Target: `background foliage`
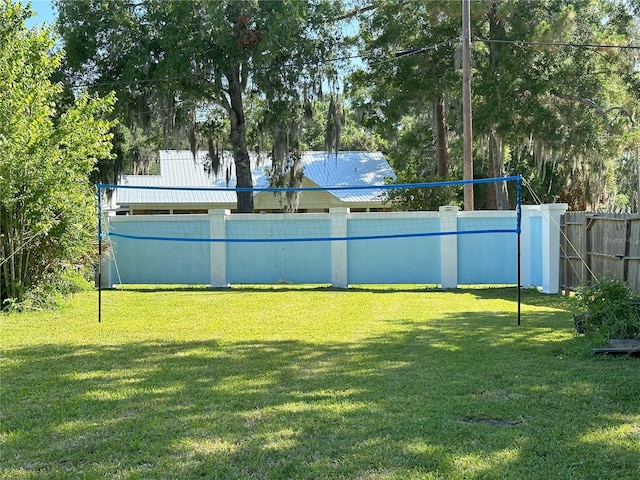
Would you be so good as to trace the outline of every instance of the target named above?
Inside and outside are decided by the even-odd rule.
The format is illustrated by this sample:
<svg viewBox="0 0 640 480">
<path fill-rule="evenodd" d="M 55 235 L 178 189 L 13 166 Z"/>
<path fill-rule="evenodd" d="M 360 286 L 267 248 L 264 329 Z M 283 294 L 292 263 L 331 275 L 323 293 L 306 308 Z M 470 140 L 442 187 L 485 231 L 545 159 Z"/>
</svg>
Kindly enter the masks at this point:
<svg viewBox="0 0 640 480">
<path fill-rule="evenodd" d="M 116 91 L 120 100 L 118 114 L 132 139 L 144 138 L 143 144 L 175 148 L 187 140 L 192 151 L 208 148 L 212 171 L 218 173 L 220 150 L 232 149 L 238 187 L 252 187 L 248 137 L 252 129 L 255 137 L 268 137 L 271 148 L 273 180 L 276 185 L 299 177 L 300 125 L 314 99 L 322 97 L 323 90 L 328 89 L 337 113 L 341 109 L 335 85 L 336 64 L 325 65 L 325 60 L 341 49 L 342 39 L 337 21 L 343 2 L 332 0 L 209 0 L 177 1 L 143 0 L 88 1 L 58 0 L 58 29 L 69 53 L 64 73 L 69 85 L 79 85 L 91 92 Z M 137 164 L 132 158 L 139 153 L 135 143 L 123 143 L 118 153 L 131 159 L 118 161 L 117 167 Z M 332 135 L 327 147 L 339 150 L 341 122 L 337 120 L 330 123 Z M 250 212 L 254 209 L 250 192 L 239 192 L 238 212 Z M 250 118 L 248 105 L 257 98 L 261 105 L 253 111 L 260 116 Z M 116 167 L 103 173 L 123 173 Z"/>
</svg>

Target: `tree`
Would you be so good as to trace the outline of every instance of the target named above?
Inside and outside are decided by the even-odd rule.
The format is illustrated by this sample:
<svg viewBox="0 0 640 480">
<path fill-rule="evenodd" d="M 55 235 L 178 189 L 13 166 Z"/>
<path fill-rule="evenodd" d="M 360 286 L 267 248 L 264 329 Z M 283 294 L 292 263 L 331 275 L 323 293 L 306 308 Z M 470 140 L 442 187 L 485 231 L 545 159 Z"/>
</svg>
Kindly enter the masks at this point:
<svg viewBox="0 0 640 480">
<path fill-rule="evenodd" d="M 270 113 L 264 127 L 270 131 L 285 155 L 296 155 L 287 148 L 296 148 L 303 104 L 319 91 L 327 72 L 324 62 L 341 46 L 337 20 L 342 3 L 329 0 L 200 0 L 188 1 L 138 0 L 92 1 L 58 0 L 59 17 L 58 26 L 69 55 L 68 76 L 88 86 L 90 90 L 113 88 L 132 118 L 144 126 L 162 118 L 165 125 L 187 128 L 192 150 L 197 148 L 201 119 L 217 107 L 225 113 L 229 127 L 229 138 L 234 158 L 238 188 L 251 189 L 252 183 L 247 136 L 249 127 L 245 108 L 251 96 L 261 97 Z M 253 211 L 251 191 L 238 192 L 238 212 Z M 284 158 L 274 154 L 274 168 L 278 169 Z M 207 144 L 215 143 L 209 138 Z"/>
<path fill-rule="evenodd" d="M 420 142 L 412 145 L 405 143 L 402 150 L 391 150 L 390 155 L 403 162 L 409 160 L 414 163 L 426 155 L 433 161 L 433 169 L 440 178 L 449 175 L 449 104 L 459 90 L 460 74 L 455 67 L 455 45 L 460 33 L 461 11 L 459 2 L 409 0 L 405 2 L 389 0 L 379 0 L 371 4 L 365 15 L 360 16 L 360 29 L 358 43 L 365 60 L 365 67 L 351 75 L 349 93 L 355 109 L 360 112 L 366 125 L 375 128 L 383 136 L 400 147 L 397 141 L 402 135 L 398 133 L 402 128 L 406 131 L 407 125 L 426 127 L 426 131 L 415 132 L 414 139 L 420 138 Z M 420 121 L 406 122 L 406 116 L 422 117 Z M 403 164 L 395 164 L 396 168 L 403 169 Z"/>
<path fill-rule="evenodd" d="M 580 199 L 585 207 L 593 208 L 613 203 L 619 183 L 607 180 L 634 152 L 633 138 L 637 138 L 639 101 L 637 52 L 612 47 L 638 43 L 638 2 L 621 2 L 606 0 L 573 2 L 505 0 L 473 1 L 471 22 L 474 42 L 473 117 L 475 144 L 475 177 L 499 177 L 509 173 L 523 172 L 531 185 L 536 186 L 542 200 Z M 354 103 L 366 112 L 370 126 L 398 141 L 390 156 L 403 159 L 395 167 L 401 170 L 408 164 L 413 172 L 433 173 L 434 167 L 416 169 L 416 165 L 431 165 L 442 142 L 437 141 L 444 130 L 432 102 L 438 99 L 438 91 L 444 92 L 447 107 L 444 126 L 449 134 L 446 146 L 456 164 L 461 119 L 459 108 L 460 79 L 455 70 L 454 55 L 446 40 L 460 36 L 459 2 L 390 2 L 380 0 L 372 3 L 372 8 L 361 19 L 361 46 L 366 68 L 351 77 L 356 86 Z M 510 203 L 504 185 L 496 184 L 475 202 L 479 208 L 507 208 Z M 408 163 L 407 150 L 412 144 L 414 159 Z M 579 47 L 583 45 L 605 44 L 606 48 Z M 418 129 L 408 136 L 406 125 Z M 430 129 L 428 121 L 437 119 Z M 400 143 L 412 139 L 417 143 Z"/>
<path fill-rule="evenodd" d="M 357 113 L 346 104 L 342 109 L 345 117 L 344 124 L 341 131 L 340 148 L 347 151 L 378 151 L 388 149 L 387 141 L 386 143 L 380 135 L 372 132 L 358 121 L 356 117 Z M 316 101 L 313 106 L 313 116 L 307 121 L 303 123 L 302 136 L 302 148 L 306 150 L 321 151 L 326 149 L 326 126 L 330 104 L 326 101 Z"/>
<path fill-rule="evenodd" d="M 474 90 L 474 130 L 486 146 L 488 176 L 501 176 L 505 171 L 505 165 L 534 173 L 539 178 L 528 178 L 533 183 L 538 183 L 547 201 L 562 196 L 575 198 L 575 193 L 582 192 L 586 207 L 603 202 L 601 186 L 606 185 L 608 159 L 617 157 L 633 124 L 633 98 L 623 79 L 633 70 L 633 63 L 626 59 L 623 50 L 610 47 L 627 44 L 637 23 L 622 4 L 605 0 L 594 2 L 532 2 L 492 0 L 477 6 L 478 16 L 474 27 L 476 36 Z M 502 208 L 507 205 L 506 190 L 489 189 L 489 208 Z M 598 49 L 586 46 L 598 44 L 608 45 Z M 534 164 L 535 168 L 529 169 L 527 164 Z"/>
<path fill-rule="evenodd" d="M 23 24 L 30 14 L 30 10 L 6 0 L 0 1 L 0 77 L 4 86 L 0 101 L 0 234 L 0 298 L 3 307 L 13 304 L 19 304 L 28 298 L 55 288 L 69 271 L 76 271 L 91 263 L 91 249 L 95 241 L 95 196 L 89 182 L 89 176 L 98 158 L 108 156 L 111 146 L 108 133 L 111 123 L 100 118 L 112 108 L 114 98 L 99 99 L 82 96 L 69 108 L 63 111 L 56 104 L 63 89 L 49 80 L 60 62 L 60 54 L 51 54 L 54 43 L 49 30 L 27 30 Z"/>
</svg>

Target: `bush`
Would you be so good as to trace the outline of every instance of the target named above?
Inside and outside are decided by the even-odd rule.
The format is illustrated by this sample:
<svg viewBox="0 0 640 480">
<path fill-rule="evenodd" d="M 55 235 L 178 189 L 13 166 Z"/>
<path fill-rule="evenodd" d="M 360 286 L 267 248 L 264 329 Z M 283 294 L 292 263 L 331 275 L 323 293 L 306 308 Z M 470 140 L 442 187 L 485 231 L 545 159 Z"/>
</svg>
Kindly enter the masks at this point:
<svg viewBox="0 0 640 480">
<path fill-rule="evenodd" d="M 576 292 L 578 314 L 582 321 L 581 325 L 584 333 L 598 340 L 630 338 L 640 338 L 640 317 L 637 306 L 633 303 L 637 299 L 625 283 L 619 279 L 607 277 L 590 282 L 579 286 Z"/>
<path fill-rule="evenodd" d="M 57 308 L 64 304 L 65 300 L 69 295 L 85 291 L 89 291 L 93 289 L 92 276 L 94 272 L 93 267 L 89 265 L 85 266 L 76 266 L 64 266 L 60 271 L 52 272 L 46 276 L 45 280 L 25 291 L 23 295 L 19 298 L 9 298 L 4 300 L 1 310 L 9 312 L 14 312 L 33 311 L 48 308 Z"/>
<path fill-rule="evenodd" d="M 442 186 L 433 188 L 406 188 L 390 189 L 385 192 L 384 197 L 385 202 L 390 202 L 394 209 L 400 211 L 438 211 L 439 207 L 447 205 L 462 206 L 462 189 L 458 186 Z M 443 182 L 455 180 L 450 177 L 426 176 L 420 176 L 409 174 L 405 171 L 400 173 L 397 179 L 386 183 L 393 184 L 429 183 L 436 182 Z"/>
</svg>

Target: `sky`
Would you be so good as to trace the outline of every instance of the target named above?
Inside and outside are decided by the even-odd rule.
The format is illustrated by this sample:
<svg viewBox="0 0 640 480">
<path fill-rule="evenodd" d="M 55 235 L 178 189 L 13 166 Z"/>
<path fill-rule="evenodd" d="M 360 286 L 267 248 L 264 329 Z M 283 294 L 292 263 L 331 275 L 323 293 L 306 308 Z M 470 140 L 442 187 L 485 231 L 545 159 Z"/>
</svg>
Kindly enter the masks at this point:
<svg viewBox="0 0 640 480">
<path fill-rule="evenodd" d="M 31 3 L 33 12 L 34 12 L 35 16 L 26 22 L 26 26 L 29 28 L 36 24 L 42 24 L 46 22 L 50 24 L 54 22 L 55 18 L 52 2 L 51 0 L 31 0 L 30 2 L 27 0 L 18 0 L 22 3 L 25 4 Z"/>
</svg>

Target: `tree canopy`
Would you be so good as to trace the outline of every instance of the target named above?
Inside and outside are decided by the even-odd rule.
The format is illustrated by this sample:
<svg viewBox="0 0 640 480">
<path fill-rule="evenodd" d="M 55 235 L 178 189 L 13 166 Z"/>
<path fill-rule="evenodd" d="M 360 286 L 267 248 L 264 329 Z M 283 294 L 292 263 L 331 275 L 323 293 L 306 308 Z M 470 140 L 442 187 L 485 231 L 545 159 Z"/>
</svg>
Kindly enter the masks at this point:
<svg viewBox="0 0 640 480">
<path fill-rule="evenodd" d="M 58 27 L 68 54 L 66 69 L 67 77 L 90 91 L 115 90 L 121 105 L 120 115 L 148 135 L 154 122 L 163 125 L 165 133 L 181 129 L 189 139 L 192 151 L 204 144 L 209 149 L 213 172 L 218 168 L 218 144 L 228 136 L 235 163 L 238 188 L 251 188 L 252 184 L 248 142 L 247 103 L 255 96 L 264 102 L 260 122 L 255 127 L 270 135 L 273 142 L 273 171 L 295 176 L 295 152 L 299 147 L 299 128 L 305 109 L 334 75 L 334 64 L 326 68 L 325 61 L 337 52 L 341 45 L 337 19 L 342 8 L 341 2 L 326 0 L 198 0 L 188 1 L 138 0 L 93 1 L 59 0 L 56 4 L 59 12 Z M 238 212 L 249 212 L 253 210 L 251 192 L 238 192 Z M 283 161 L 293 155 L 293 164 Z"/>
</svg>

